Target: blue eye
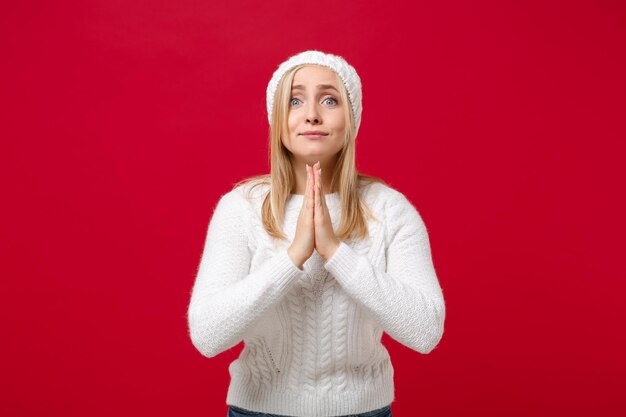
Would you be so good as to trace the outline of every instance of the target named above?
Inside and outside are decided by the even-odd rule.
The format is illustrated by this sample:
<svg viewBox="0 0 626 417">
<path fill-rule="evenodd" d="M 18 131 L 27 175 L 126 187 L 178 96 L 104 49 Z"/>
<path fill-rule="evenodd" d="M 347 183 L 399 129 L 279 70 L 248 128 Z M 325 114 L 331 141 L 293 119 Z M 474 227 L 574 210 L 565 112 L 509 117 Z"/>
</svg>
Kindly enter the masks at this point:
<svg viewBox="0 0 626 417">
<path fill-rule="evenodd" d="M 337 100 L 336 99 L 331 97 L 327 97 L 324 101 L 325 103 L 327 100 L 331 100 L 333 102 L 330 104 L 337 104 Z M 299 102 L 300 100 L 296 98 L 291 98 L 290 101 L 290 105 L 294 106 L 294 101 L 295 101 Z"/>
</svg>

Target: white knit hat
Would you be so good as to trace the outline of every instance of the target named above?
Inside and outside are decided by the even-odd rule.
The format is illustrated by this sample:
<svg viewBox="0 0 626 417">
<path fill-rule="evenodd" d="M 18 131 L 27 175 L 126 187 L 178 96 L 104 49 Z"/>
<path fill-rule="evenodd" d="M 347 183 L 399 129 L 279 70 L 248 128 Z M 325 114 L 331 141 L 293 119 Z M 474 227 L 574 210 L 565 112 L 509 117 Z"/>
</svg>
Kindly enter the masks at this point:
<svg viewBox="0 0 626 417">
<path fill-rule="evenodd" d="M 356 132 L 358 132 L 361 120 L 362 106 L 362 100 L 361 81 L 356 71 L 345 59 L 340 56 L 322 52 L 317 50 L 309 50 L 297 54 L 280 64 L 274 73 L 267 87 L 266 98 L 267 104 L 268 120 L 271 124 L 272 116 L 272 112 L 276 90 L 282 77 L 289 69 L 301 64 L 318 64 L 329 68 L 335 71 L 339 76 L 347 90 L 352 112 L 354 116 Z"/>
</svg>

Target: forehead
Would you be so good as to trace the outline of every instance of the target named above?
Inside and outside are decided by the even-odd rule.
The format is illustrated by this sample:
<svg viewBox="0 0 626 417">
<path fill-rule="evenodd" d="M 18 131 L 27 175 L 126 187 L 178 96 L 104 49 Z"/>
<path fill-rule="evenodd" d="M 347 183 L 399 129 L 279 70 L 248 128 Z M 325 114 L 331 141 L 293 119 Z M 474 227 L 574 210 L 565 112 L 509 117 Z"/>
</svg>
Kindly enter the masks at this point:
<svg viewBox="0 0 626 417">
<path fill-rule="evenodd" d="M 318 65 L 311 64 L 303 67 L 297 70 L 294 76 L 293 85 L 304 85 L 329 84 L 338 87 L 337 75 L 334 71 L 326 67 Z"/>
</svg>

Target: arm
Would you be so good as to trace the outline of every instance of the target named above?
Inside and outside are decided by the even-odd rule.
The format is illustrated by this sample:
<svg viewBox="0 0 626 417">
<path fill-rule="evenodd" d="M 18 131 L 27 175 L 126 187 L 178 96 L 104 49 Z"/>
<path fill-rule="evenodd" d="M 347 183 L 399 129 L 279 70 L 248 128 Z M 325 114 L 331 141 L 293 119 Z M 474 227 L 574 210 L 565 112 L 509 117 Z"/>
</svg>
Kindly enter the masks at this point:
<svg viewBox="0 0 626 417">
<path fill-rule="evenodd" d="M 428 235 L 424 222 L 415 208 L 399 191 L 390 203 L 387 216 L 389 243 L 386 249 L 387 263 L 386 271 L 380 270 L 373 266 L 367 257 L 359 254 L 342 241 L 339 247 L 325 265 L 348 294 L 371 313 L 374 318 L 391 337 L 406 346 L 421 353 L 430 353 L 439 342 L 443 334 L 445 311 L 445 305 L 432 260 Z"/>
<path fill-rule="evenodd" d="M 296 281 L 298 276 L 304 272 L 296 267 L 285 249 L 268 258 L 258 269 L 250 273 L 251 254 L 248 245 L 247 218 L 250 205 L 238 189 L 221 196 L 208 227 L 204 249 L 191 295 L 188 311 L 188 321 L 190 337 L 194 346 L 206 357 L 212 357 L 238 344 L 261 316 L 287 293 L 290 284 Z"/>
</svg>

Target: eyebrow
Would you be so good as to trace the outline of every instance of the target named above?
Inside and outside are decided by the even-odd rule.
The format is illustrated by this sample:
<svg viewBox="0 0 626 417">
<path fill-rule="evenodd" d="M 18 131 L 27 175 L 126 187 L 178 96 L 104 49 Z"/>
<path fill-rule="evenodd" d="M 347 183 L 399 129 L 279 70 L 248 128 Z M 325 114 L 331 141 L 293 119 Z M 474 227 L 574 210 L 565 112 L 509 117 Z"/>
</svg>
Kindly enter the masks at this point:
<svg viewBox="0 0 626 417">
<path fill-rule="evenodd" d="M 339 93 L 339 91 L 333 85 L 327 84 L 319 84 L 317 87 L 318 90 L 325 89 L 332 89 Z M 293 85 L 292 88 L 292 90 L 304 90 L 306 89 L 304 85 Z"/>
</svg>

